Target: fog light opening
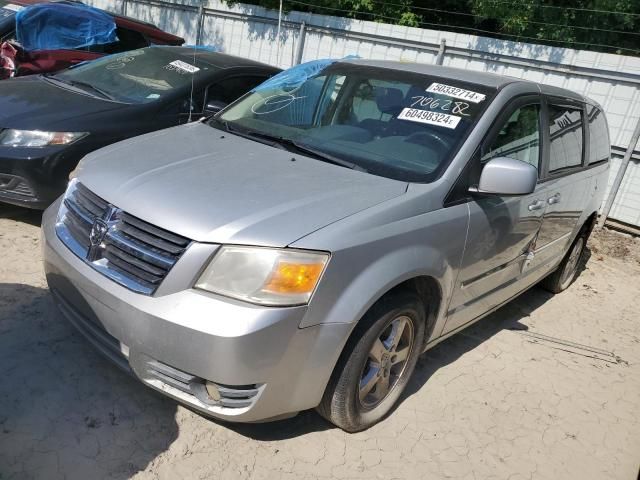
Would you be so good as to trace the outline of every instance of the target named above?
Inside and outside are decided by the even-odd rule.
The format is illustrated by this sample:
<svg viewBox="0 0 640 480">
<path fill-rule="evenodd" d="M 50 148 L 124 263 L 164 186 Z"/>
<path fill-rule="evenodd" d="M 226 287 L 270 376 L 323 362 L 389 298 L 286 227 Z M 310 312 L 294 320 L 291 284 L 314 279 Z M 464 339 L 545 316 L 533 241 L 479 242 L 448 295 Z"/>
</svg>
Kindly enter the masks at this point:
<svg viewBox="0 0 640 480">
<path fill-rule="evenodd" d="M 218 388 L 216 384 L 212 383 L 213 382 L 206 381 L 205 383 L 205 387 L 209 397 L 212 401 L 219 402 L 221 398 L 221 396 Z"/>
</svg>

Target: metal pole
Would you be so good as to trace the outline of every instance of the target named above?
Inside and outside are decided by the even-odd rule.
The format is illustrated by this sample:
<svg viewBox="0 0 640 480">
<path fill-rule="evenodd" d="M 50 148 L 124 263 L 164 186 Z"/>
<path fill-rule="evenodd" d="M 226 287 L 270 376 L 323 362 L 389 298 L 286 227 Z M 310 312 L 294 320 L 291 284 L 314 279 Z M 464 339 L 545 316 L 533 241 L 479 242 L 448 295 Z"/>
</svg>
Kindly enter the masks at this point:
<svg viewBox="0 0 640 480">
<path fill-rule="evenodd" d="M 295 56 L 294 65 L 297 65 L 301 63 L 303 55 L 304 47 L 306 32 L 306 25 L 304 21 L 300 24 L 300 28 L 297 47 Z"/>
<path fill-rule="evenodd" d="M 607 219 L 618 191 L 623 179 L 633 152 L 638 142 L 640 135 L 640 118 L 638 120 L 629 145 L 625 153 L 615 179 L 610 191 L 604 208 L 598 222 L 598 227 L 602 227 Z"/>
<path fill-rule="evenodd" d="M 442 39 L 440 43 L 440 45 L 435 62 L 437 66 L 438 65 L 442 65 L 446 48 L 446 39 Z"/>
<path fill-rule="evenodd" d="M 281 25 L 283 9 L 283 0 L 280 0 L 279 7 L 279 11 L 277 29 L 276 41 L 277 43 L 277 63 L 279 66 L 280 62 L 280 43 Z"/>
<path fill-rule="evenodd" d="M 195 45 L 198 46 L 201 44 L 202 38 L 204 20 L 205 10 L 205 6 L 206 0 L 201 0 L 198 12 L 197 28 Z"/>
</svg>

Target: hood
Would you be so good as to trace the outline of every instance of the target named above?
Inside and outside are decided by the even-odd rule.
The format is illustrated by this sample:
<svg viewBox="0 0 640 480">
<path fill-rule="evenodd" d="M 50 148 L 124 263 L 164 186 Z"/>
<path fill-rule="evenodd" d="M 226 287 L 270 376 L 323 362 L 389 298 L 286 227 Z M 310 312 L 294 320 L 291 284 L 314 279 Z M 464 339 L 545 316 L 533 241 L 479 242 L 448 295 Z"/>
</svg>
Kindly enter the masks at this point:
<svg viewBox="0 0 640 480">
<path fill-rule="evenodd" d="M 296 154 L 236 136 L 199 122 L 156 132 L 115 144 L 90 154 L 82 161 L 77 172 L 77 179 L 101 197 L 118 207 L 152 224 L 200 242 L 285 246 L 312 232 L 364 209 L 403 194 L 407 187 L 406 183 L 352 170 Z"/>
<path fill-rule="evenodd" d="M 2 91 L 0 98 L 0 128 L 12 128 L 30 130 L 40 130 L 53 129 L 64 130 L 66 124 L 82 125 L 82 121 L 91 115 L 107 111 L 126 108 L 127 105 L 106 101 L 90 96 L 77 93 L 51 84 L 38 76 L 5 80 L 0 83 Z"/>
</svg>

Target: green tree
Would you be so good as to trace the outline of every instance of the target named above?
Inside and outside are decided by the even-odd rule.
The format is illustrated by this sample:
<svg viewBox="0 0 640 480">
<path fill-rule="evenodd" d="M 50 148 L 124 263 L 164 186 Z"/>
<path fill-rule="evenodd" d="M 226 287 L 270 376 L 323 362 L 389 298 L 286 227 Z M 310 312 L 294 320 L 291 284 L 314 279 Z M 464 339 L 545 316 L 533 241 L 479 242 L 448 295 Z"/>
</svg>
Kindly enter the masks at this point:
<svg viewBox="0 0 640 480">
<path fill-rule="evenodd" d="M 519 39 L 582 49 L 591 49 L 621 53 L 640 53 L 640 2 L 636 0 L 545 0 L 521 0 L 510 2 L 503 0 L 470 0 L 469 5 L 474 16 L 474 24 L 481 29 L 487 29 L 505 38 Z"/>
<path fill-rule="evenodd" d="M 513 40 L 579 49 L 586 49 L 631 55 L 640 55 L 640 0 L 388 0 L 284 0 L 284 8 L 287 12 L 293 10 L 411 26 L 462 32 Z M 279 0 L 252 0 L 254 4 L 273 9 L 279 9 Z M 226 0 L 231 5 L 238 0 Z"/>
</svg>

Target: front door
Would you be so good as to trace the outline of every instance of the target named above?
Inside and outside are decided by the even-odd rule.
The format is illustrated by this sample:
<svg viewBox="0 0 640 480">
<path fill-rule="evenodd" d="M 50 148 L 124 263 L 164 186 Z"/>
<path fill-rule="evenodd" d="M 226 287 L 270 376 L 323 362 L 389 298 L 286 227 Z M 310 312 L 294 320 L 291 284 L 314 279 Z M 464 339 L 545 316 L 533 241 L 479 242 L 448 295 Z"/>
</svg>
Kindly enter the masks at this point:
<svg viewBox="0 0 640 480">
<path fill-rule="evenodd" d="M 448 311 L 448 319 L 443 334 L 456 329 L 510 298 L 521 288 L 521 281 L 526 271 L 535 269 L 536 263 L 530 259 L 547 205 L 548 186 L 540 181 L 531 195 L 506 197 L 496 196 L 476 197 L 469 202 L 470 216 L 469 230 L 464 254 L 456 286 Z M 542 154 L 541 147 L 541 105 L 539 96 L 518 99 L 500 116 L 493 131 L 484 143 L 481 153 L 474 161 L 480 163 L 477 179 L 482 167 L 491 158 L 508 157 L 530 163 L 540 170 Z"/>
</svg>

